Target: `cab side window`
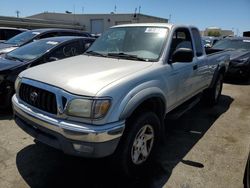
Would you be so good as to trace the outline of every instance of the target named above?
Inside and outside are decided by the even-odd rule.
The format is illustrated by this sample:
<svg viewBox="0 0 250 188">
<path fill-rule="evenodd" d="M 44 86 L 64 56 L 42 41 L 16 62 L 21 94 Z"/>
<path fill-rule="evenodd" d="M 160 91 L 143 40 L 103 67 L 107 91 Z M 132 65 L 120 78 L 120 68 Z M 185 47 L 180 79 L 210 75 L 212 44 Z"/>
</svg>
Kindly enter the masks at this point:
<svg viewBox="0 0 250 188">
<path fill-rule="evenodd" d="M 170 63 L 172 60 L 172 56 L 175 51 L 180 48 L 188 48 L 193 50 L 193 47 L 190 33 L 188 29 L 184 28 L 178 28 L 173 35 L 172 40 L 172 42 L 170 48 L 169 59 Z"/>
<path fill-rule="evenodd" d="M 47 38 L 51 37 L 55 37 L 58 36 L 58 32 L 52 32 L 44 34 L 40 36 L 39 35 L 39 39 Z"/>
<path fill-rule="evenodd" d="M 60 47 L 54 51 L 48 56 L 53 57 L 54 57 L 58 59 L 61 59 L 74 56 L 79 55 L 83 53 L 82 50 L 82 46 L 79 41 L 76 41 L 72 42 L 66 45 Z"/>
<path fill-rule="evenodd" d="M 203 48 L 201 39 L 200 34 L 198 30 L 194 28 L 192 28 L 192 34 L 194 39 L 194 43 L 196 50 L 196 56 L 198 57 L 203 55 Z"/>
</svg>

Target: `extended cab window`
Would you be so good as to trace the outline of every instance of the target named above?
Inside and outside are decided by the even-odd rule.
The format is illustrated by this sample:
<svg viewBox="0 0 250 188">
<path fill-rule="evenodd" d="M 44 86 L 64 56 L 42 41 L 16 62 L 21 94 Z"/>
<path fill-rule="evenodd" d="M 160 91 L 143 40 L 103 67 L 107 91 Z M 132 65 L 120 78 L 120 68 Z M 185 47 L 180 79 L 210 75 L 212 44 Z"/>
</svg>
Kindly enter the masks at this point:
<svg viewBox="0 0 250 188">
<path fill-rule="evenodd" d="M 196 54 L 198 57 L 203 55 L 203 50 L 202 43 L 199 31 L 197 29 L 193 28 L 192 27 L 192 32 L 193 36 L 196 50 Z"/>
<path fill-rule="evenodd" d="M 169 60 L 171 63 L 172 59 L 172 56 L 175 51 L 179 48 L 189 48 L 193 50 L 191 36 L 189 30 L 185 28 L 181 28 L 177 29 L 174 33 L 172 38 L 172 42 L 170 48 Z"/>
</svg>

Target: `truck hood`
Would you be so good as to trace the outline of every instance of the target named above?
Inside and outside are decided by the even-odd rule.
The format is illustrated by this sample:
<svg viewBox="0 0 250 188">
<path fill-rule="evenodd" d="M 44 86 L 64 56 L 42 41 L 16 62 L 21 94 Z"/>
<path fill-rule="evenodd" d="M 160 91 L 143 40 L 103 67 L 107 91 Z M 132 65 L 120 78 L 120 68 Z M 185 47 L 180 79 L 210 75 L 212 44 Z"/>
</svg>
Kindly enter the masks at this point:
<svg viewBox="0 0 250 188">
<path fill-rule="evenodd" d="M 146 68 L 152 65 L 152 62 L 148 62 L 127 60 L 108 58 L 81 55 L 70 58 L 38 66 L 27 70 L 22 72 L 20 76 L 26 78 L 35 80 L 55 86 L 63 89 L 71 93 L 78 95 L 91 96 L 95 96 L 97 93 L 99 91 L 106 86 L 126 76 Z"/>
</svg>

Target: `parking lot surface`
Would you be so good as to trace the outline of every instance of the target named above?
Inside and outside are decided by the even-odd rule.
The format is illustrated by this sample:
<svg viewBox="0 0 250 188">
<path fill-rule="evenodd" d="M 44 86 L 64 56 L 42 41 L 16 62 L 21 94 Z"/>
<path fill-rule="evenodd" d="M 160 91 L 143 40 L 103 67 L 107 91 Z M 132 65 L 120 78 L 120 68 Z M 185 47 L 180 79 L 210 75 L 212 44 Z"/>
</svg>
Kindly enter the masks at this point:
<svg viewBox="0 0 250 188">
<path fill-rule="evenodd" d="M 151 169 L 146 178 L 140 178 L 128 179 L 118 175 L 112 171 L 109 165 L 108 159 L 100 159 L 98 160 L 78 158 L 65 155 L 59 151 L 45 146 L 41 144 L 34 144 L 33 139 L 16 126 L 10 114 L 1 111 L 0 118 L 0 188 L 19 187 L 118 187 L 156 187 L 179 188 L 219 187 L 226 188 L 237 188 L 243 187 L 242 181 L 244 172 L 244 168 L 249 150 L 250 138 L 250 83 L 238 83 L 236 84 L 224 84 L 223 94 L 218 105 L 212 108 L 206 107 L 200 103 L 184 115 L 179 120 L 166 121 L 167 126 L 166 135 L 157 153 L 157 164 Z"/>
</svg>

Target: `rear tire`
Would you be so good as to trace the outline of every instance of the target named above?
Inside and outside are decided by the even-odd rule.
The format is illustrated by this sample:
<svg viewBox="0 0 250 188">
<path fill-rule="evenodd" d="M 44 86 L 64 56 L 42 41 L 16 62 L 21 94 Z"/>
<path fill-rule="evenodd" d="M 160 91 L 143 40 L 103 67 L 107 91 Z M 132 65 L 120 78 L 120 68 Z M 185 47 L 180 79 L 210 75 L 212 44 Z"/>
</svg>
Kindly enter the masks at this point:
<svg viewBox="0 0 250 188">
<path fill-rule="evenodd" d="M 221 96 L 221 92 L 223 87 L 223 74 L 219 74 L 213 86 L 211 87 L 213 88 L 210 88 L 204 91 L 204 102 L 209 106 L 213 106 L 217 104 Z"/>
<path fill-rule="evenodd" d="M 120 142 L 118 147 L 114 155 L 114 160 L 116 164 L 116 168 L 118 171 L 122 171 L 122 174 L 132 177 L 136 176 L 140 176 L 144 174 L 152 163 L 156 147 L 160 139 L 160 127 L 161 123 L 158 117 L 155 113 L 151 112 L 146 112 L 138 115 L 130 119 L 126 123 L 126 128 Z"/>
</svg>

